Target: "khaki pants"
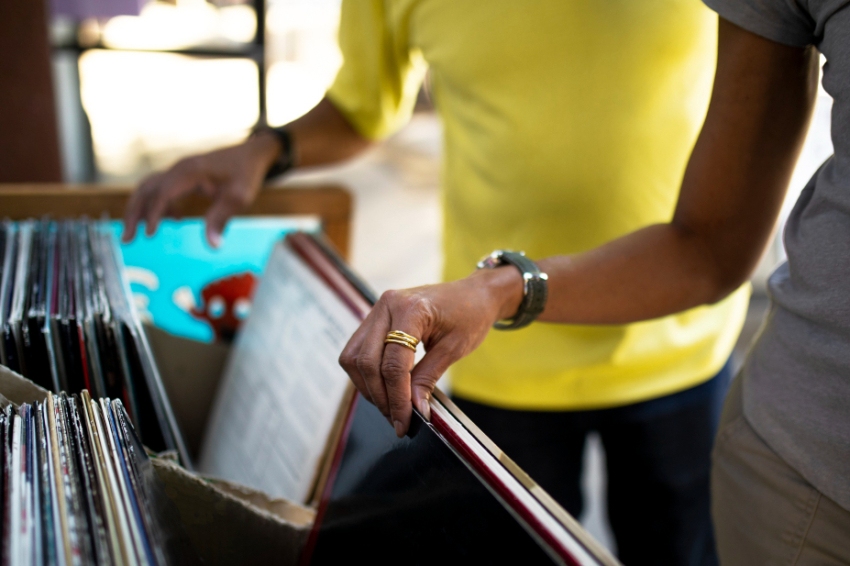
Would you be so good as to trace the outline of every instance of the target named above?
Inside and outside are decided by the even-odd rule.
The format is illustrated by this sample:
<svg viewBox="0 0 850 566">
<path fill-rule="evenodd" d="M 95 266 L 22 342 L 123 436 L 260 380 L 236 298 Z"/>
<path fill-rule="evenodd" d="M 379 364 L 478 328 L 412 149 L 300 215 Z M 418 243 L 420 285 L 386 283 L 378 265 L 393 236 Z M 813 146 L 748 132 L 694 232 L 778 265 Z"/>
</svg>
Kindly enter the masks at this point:
<svg viewBox="0 0 850 566">
<path fill-rule="evenodd" d="M 712 512 L 720 561 L 723 566 L 798 565 L 817 565 L 850 564 L 850 513 L 814 488 L 773 452 L 753 430 L 742 414 L 741 381 L 746 378 L 740 375 L 733 381 L 724 409 L 712 458 Z"/>
</svg>

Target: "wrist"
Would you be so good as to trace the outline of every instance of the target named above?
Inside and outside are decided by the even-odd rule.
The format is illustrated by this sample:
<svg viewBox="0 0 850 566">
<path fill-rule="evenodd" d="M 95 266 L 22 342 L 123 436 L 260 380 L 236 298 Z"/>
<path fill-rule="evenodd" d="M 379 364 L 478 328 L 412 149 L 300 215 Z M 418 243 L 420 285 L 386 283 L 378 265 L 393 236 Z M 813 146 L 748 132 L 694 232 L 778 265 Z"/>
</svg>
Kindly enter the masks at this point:
<svg viewBox="0 0 850 566">
<path fill-rule="evenodd" d="M 292 134 L 287 127 L 274 128 L 266 127 L 258 127 L 251 135 L 252 138 L 258 138 L 262 140 L 263 146 L 262 150 L 274 151 L 272 163 L 268 163 L 265 172 L 265 176 L 266 180 L 282 175 L 291 169 L 296 165 L 295 160 L 295 153 L 294 142 Z M 270 143 L 270 137 L 274 142 L 273 146 Z M 263 155 L 267 157 L 268 153 Z"/>
<path fill-rule="evenodd" d="M 249 153 L 262 167 L 263 175 L 270 169 L 277 160 L 283 150 L 282 145 L 278 137 L 268 130 L 258 130 L 249 137 L 245 142 L 246 149 Z"/>
<path fill-rule="evenodd" d="M 532 323 L 544 310 L 548 295 L 547 274 L 541 270 L 537 264 L 526 257 L 524 251 L 496 250 L 478 262 L 477 267 L 481 269 L 493 269 L 508 265 L 513 266 L 517 271 L 522 279 L 523 293 L 521 302 L 513 315 L 499 320 L 494 324 L 494 328 L 502 330 L 513 330 L 525 327 Z M 504 307 L 511 303 L 505 302 Z"/>
<path fill-rule="evenodd" d="M 478 283 L 485 289 L 494 307 L 494 322 L 511 318 L 517 313 L 524 298 L 524 288 L 522 276 L 513 266 L 506 265 L 495 269 L 479 270 L 473 273 L 470 277 L 478 279 Z"/>
</svg>

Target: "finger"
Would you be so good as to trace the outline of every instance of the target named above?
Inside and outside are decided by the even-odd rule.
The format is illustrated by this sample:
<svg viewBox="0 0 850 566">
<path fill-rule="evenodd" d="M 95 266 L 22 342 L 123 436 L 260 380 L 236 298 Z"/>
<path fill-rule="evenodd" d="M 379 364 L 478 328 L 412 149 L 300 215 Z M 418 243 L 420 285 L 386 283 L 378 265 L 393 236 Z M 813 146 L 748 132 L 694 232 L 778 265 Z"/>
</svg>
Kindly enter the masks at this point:
<svg viewBox="0 0 850 566">
<path fill-rule="evenodd" d="M 145 216 L 146 220 L 146 234 L 151 237 L 155 232 L 168 207 L 171 203 L 194 190 L 199 181 L 196 176 L 182 173 L 172 173 L 163 177 L 157 188 L 152 194 L 149 200 Z"/>
<path fill-rule="evenodd" d="M 175 202 L 170 203 L 165 212 L 165 217 L 174 219 L 179 220 L 182 218 L 182 212 L 180 208 Z"/>
<path fill-rule="evenodd" d="M 206 236 L 208 241 L 212 247 L 216 248 L 221 245 L 222 235 L 227 222 L 233 215 L 249 204 L 242 191 L 234 188 L 228 188 L 220 193 L 207 212 L 206 217 Z"/>
<path fill-rule="evenodd" d="M 407 433 L 412 415 L 411 392 L 411 371 L 414 367 L 415 351 L 403 345 L 390 343 L 385 345 L 381 367 L 381 372 L 386 389 L 391 417 L 397 434 L 400 437 Z M 397 320 L 394 318 L 391 325 L 391 330 L 399 330 L 415 336 L 419 335 L 418 322 L 405 317 Z M 386 335 L 385 331 L 382 341 Z"/>
<path fill-rule="evenodd" d="M 372 399 L 373 403 L 388 420 L 392 424 L 386 387 L 381 372 L 381 363 L 384 352 L 383 343 L 390 320 L 390 315 L 385 303 L 379 301 L 370 314 L 372 321 L 367 331 L 364 335 L 357 361 L 357 367 L 364 381 Z"/>
<path fill-rule="evenodd" d="M 426 420 L 430 420 L 430 400 L 437 383 L 453 363 L 457 361 L 460 357 L 449 344 L 452 337 L 449 336 L 429 350 L 421 360 L 416 364 L 411 373 L 411 389 L 412 403 Z"/>
<path fill-rule="evenodd" d="M 357 362 L 358 354 L 361 349 L 363 338 L 368 329 L 371 324 L 371 320 L 366 319 L 358 328 L 350 338 L 340 355 L 339 362 L 348 375 L 357 389 L 367 401 L 372 402 L 372 400 L 365 382 L 357 367 Z"/>
<path fill-rule="evenodd" d="M 124 227 L 122 238 L 123 242 L 131 242 L 135 237 L 139 222 L 145 213 L 146 203 L 152 191 L 154 191 L 159 181 L 162 177 L 162 173 L 157 173 L 146 178 L 130 196 L 125 208 L 124 223 Z"/>
</svg>

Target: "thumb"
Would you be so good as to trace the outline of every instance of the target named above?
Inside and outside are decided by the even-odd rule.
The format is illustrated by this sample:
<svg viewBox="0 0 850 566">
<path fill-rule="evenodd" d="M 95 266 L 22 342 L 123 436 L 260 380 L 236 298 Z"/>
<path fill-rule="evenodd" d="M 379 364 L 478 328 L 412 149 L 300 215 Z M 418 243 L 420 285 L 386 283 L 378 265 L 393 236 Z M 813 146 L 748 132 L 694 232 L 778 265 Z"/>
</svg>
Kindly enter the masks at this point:
<svg viewBox="0 0 850 566">
<path fill-rule="evenodd" d="M 411 373 L 411 399 L 415 407 L 426 420 L 430 421 L 430 399 L 438 381 L 448 369 L 460 357 L 455 355 L 449 347 L 438 345 L 429 351 L 425 355 L 413 369 Z"/>
</svg>

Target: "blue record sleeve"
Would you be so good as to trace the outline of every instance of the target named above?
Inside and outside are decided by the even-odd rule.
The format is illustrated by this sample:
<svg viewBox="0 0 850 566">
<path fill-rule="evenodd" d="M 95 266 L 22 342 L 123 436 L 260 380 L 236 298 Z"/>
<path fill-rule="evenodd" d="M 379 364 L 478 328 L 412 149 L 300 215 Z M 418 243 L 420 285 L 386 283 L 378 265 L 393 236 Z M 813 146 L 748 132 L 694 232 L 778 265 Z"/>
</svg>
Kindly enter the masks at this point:
<svg viewBox="0 0 850 566">
<path fill-rule="evenodd" d="M 257 280 L 265 266 L 275 243 L 291 232 L 297 230 L 319 232 L 319 221 L 308 217 L 253 217 L 232 219 L 226 226 L 220 248 L 214 249 L 206 242 L 203 219 L 163 220 L 154 236 L 146 237 L 142 225 L 136 238 L 131 243 L 122 243 L 120 247 L 137 310 L 142 320 L 175 335 L 204 342 L 222 341 L 229 342 L 250 310 L 250 299 Z M 109 221 L 109 228 L 119 241 L 123 225 L 121 221 Z"/>
</svg>

